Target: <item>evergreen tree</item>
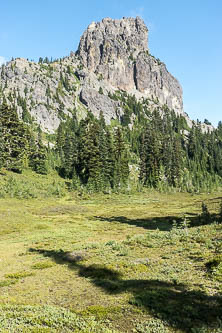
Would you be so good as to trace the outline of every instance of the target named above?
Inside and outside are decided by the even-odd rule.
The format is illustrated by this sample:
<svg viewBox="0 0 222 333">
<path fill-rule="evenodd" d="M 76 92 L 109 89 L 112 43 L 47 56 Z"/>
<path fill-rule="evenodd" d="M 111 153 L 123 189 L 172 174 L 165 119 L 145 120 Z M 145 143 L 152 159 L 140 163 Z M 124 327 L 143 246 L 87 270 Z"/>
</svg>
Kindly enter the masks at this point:
<svg viewBox="0 0 222 333">
<path fill-rule="evenodd" d="M 4 167 L 9 170 L 16 172 L 21 173 L 24 166 L 24 160 L 26 159 L 28 151 L 28 131 L 24 124 L 19 120 L 17 113 L 15 109 L 7 106 L 6 101 L 4 101 L 0 108 L 0 125 L 2 133 L 2 139 L 4 143 L 3 145 L 3 149 L 1 158 L 4 163 Z"/>
<path fill-rule="evenodd" d="M 60 174 L 64 177 L 69 178 L 73 178 L 73 174 L 76 174 L 76 172 L 78 161 L 78 139 L 76 134 L 77 130 L 77 121 L 75 117 L 72 117 L 74 118 L 68 120 L 64 133 L 64 137 L 61 141 L 61 136 L 59 141 L 60 145 L 63 141 L 63 145 L 61 147 L 62 151 L 61 158 L 61 167 Z"/>
<path fill-rule="evenodd" d="M 65 124 L 62 122 L 61 121 L 57 130 L 56 143 L 56 150 L 58 154 L 59 159 L 62 160 L 63 158 L 63 147 L 65 143 Z"/>
<path fill-rule="evenodd" d="M 102 186 L 103 177 L 102 176 L 102 164 L 100 146 L 99 135 L 100 137 L 100 127 L 97 121 L 94 121 L 90 123 L 86 133 L 87 134 L 84 139 L 84 148 L 83 152 L 85 161 L 85 173 L 87 176 L 87 184 L 90 189 L 95 190 L 101 190 Z"/>
<path fill-rule="evenodd" d="M 175 137 L 173 143 L 172 161 L 171 172 L 171 179 L 170 183 L 175 187 L 178 187 L 180 183 L 183 165 L 182 152 L 181 143 L 179 139 L 180 138 Z"/>
<path fill-rule="evenodd" d="M 47 162 L 47 152 L 46 148 L 43 144 L 42 139 L 42 132 L 39 126 L 38 131 L 38 135 L 37 142 L 35 142 L 32 138 L 30 148 L 31 151 L 30 154 L 30 164 L 29 164 L 36 173 L 42 174 L 46 174 L 48 173 Z"/>
<path fill-rule="evenodd" d="M 122 131 L 120 127 L 118 126 L 115 131 L 114 136 L 114 157 L 115 161 L 114 176 L 114 185 L 116 188 L 120 188 L 121 186 L 125 185 L 129 175 L 128 154 L 124 140 Z"/>
<path fill-rule="evenodd" d="M 113 137 L 109 129 L 106 126 L 105 131 L 105 147 L 106 151 L 105 156 L 106 156 L 104 162 L 104 177 L 109 187 L 114 188 L 114 184 L 115 180 L 114 181 L 115 165 L 114 147 L 113 142 Z"/>
<path fill-rule="evenodd" d="M 0 124 L 0 170 L 3 167 L 5 163 L 3 162 L 5 162 L 4 157 L 4 150 L 5 152 L 4 145 L 3 130 L 1 125 L 1 121 Z"/>
<path fill-rule="evenodd" d="M 140 179 L 141 179 L 143 184 L 146 185 L 156 187 L 158 182 L 160 179 L 161 157 L 161 144 L 158 132 L 149 126 L 147 126 L 144 137 L 143 142 L 142 152 L 143 160 L 143 174 L 140 175 Z"/>
</svg>

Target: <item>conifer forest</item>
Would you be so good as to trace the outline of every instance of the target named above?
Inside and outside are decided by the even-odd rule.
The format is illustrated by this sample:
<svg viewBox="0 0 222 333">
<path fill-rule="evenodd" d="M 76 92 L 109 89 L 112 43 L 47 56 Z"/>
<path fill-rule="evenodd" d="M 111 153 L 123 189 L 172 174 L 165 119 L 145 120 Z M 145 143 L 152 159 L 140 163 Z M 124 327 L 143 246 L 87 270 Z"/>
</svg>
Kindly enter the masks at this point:
<svg viewBox="0 0 222 333">
<path fill-rule="evenodd" d="M 198 122 L 193 124 L 192 128 L 188 127 L 186 120 L 182 115 L 178 116 L 165 105 L 161 113 L 157 107 L 151 114 L 147 105 L 149 101 L 145 100 L 141 102 L 123 92 L 119 92 L 110 97 L 120 100 L 125 111 L 119 122 L 115 121 L 110 125 L 106 125 L 102 111 L 98 119 L 89 112 L 86 118 L 78 121 L 75 113 L 65 121 L 61 122 L 56 133 L 52 139 L 53 145 L 43 144 L 43 134 L 40 127 L 33 130 L 27 123 L 18 117 L 15 107 L 8 106 L 4 99 L 0 107 L 0 120 L 1 142 L 0 161 L 1 167 L 21 174 L 26 167 L 40 174 L 46 174 L 53 170 L 57 172 L 59 176 L 69 180 L 70 188 L 77 189 L 82 188 L 89 192 L 108 191 L 120 191 L 130 187 L 139 188 L 143 187 L 157 189 L 161 191 L 173 188 L 178 190 L 197 193 L 202 190 L 210 191 L 221 185 L 222 175 L 222 125 L 220 121 L 217 128 L 207 132 L 203 132 Z M 130 169 L 136 174 L 130 180 Z M 132 117 L 134 122 L 129 126 Z"/>
</svg>

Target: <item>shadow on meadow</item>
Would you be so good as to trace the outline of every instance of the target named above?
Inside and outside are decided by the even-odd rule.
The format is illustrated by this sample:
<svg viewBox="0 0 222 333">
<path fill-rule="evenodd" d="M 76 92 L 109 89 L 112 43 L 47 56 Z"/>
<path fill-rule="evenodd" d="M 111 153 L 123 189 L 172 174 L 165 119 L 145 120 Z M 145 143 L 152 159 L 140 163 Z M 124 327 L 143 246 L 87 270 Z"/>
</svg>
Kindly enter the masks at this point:
<svg viewBox="0 0 222 333">
<path fill-rule="evenodd" d="M 161 231 L 170 231 L 175 224 L 180 225 L 184 221 L 184 217 L 174 216 L 167 216 L 155 217 L 140 219 L 131 219 L 124 216 L 116 216 L 108 217 L 98 216 L 94 216 L 94 218 L 103 222 L 110 222 L 127 224 L 133 226 L 139 227 L 150 230 L 155 230 L 159 229 Z M 219 220 L 216 214 L 209 214 L 205 216 L 198 214 L 186 212 L 188 213 L 185 213 L 186 219 L 190 227 L 205 225 L 210 224 L 214 222 Z"/>
<path fill-rule="evenodd" d="M 170 231 L 172 228 L 172 221 L 176 221 L 178 223 L 181 219 L 177 217 L 173 216 L 161 217 L 150 218 L 140 219 L 131 219 L 124 216 L 115 216 L 109 217 L 95 216 L 94 218 L 103 222 L 112 222 L 117 223 L 115 222 L 126 224 L 133 226 L 139 227 L 150 230 L 154 230 L 158 229 L 162 231 Z"/>
<path fill-rule="evenodd" d="M 130 292 L 132 296 L 129 301 L 130 304 L 137 306 L 153 315 L 154 317 L 163 319 L 172 327 L 179 329 L 185 332 L 191 332 L 191 328 L 198 328 L 206 325 L 209 329 L 218 323 L 218 318 L 222 319 L 222 296 L 210 296 L 201 291 L 189 291 L 184 284 L 176 285 L 172 283 L 156 280 L 124 280 L 121 273 L 115 270 L 109 269 L 102 265 L 91 265 L 87 266 L 78 261 L 82 260 L 81 253 L 70 257 L 70 252 L 30 248 L 29 251 L 41 254 L 45 257 L 49 257 L 54 260 L 57 264 L 67 264 L 70 269 L 76 271 L 79 276 L 90 279 L 91 283 L 102 289 L 105 293 L 113 295 L 126 292 Z"/>
</svg>

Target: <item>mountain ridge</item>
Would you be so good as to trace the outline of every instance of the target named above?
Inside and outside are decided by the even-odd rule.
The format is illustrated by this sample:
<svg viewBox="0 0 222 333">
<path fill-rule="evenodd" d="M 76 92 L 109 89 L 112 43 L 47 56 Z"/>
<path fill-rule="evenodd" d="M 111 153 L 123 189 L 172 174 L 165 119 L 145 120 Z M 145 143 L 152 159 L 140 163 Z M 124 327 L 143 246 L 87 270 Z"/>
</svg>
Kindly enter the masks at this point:
<svg viewBox="0 0 222 333">
<path fill-rule="evenodd" d="M 0 95 L 4 96 L 8 103 L 15 106 L 20 117 L 34 123 L 48 133 L 54 133 L 61 122 L 76 112 L 78 119 L 84 118 L 90 110 L 97 118 L 102 110 L 106 123 L 110 123 L 112 119 L 120 119 L 124 112 L 120 102 L 109 97 L 117 91 L 124 91 L 130 95 L 134 95 L 139 100 L 148 99 L 151 113 L 157 106 L 161 111 L 165 105 L 177 114 L 185 117 L 189 127 L 192 127 L 192 122 L 183 109 L 182 89 L 178 81 L 168 71 L 164 63 L 150 55 L 148 47 L 148 30 L 144 22 L 140 17 L 115 20 L 106 17 L 100 22 L 90 24 L 81 37 L 77 52 L 71 52 L 69 56 L 54 62 L 45 61 L 33 62 L 19 58 L 15 59 L 0 67 Z M 203 131 L 212 127 L 202 124 Z"/>
</svg>

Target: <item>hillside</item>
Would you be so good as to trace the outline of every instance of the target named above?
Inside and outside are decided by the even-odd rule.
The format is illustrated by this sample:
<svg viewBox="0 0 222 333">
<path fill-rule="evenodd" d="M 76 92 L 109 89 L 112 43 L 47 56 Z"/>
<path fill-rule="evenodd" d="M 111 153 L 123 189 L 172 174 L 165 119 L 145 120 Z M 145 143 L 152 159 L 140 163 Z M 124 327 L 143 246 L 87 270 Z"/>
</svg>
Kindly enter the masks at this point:
<svg viewBox="0 0 222 333">
<path fill-rule="evenodd" d="M 121 90 L 130 95 L 135 95 L 138 101 L 149 100 L 149 110 L 154 110 L 157 106 L 161 109 L 165 105 L 176 113 L 185 117 L 190 128 L 192 126 L 192 122 L 183 110 L 182 89 L 179 83 L 167 70 L 165 64 L 151 55 L 148 48 L 148 30 L 141 18 L 124 18 L 120 20 L 113 20 L 107 17 L 98 23 L 91 23 L 80 39 L 78 50 L 59 60 L 51 61 L 47 58 L 40 58 L 38 63 L 19 58 L 12 60 L 0 68 L 0 94 L 5 97 L 8 103 L 16 106 L 19 117 L 29 123 L 35 123 L 41 126 L 42 130 L 48 133 L 54 133 L 60 123 L 73 114 L 77 114 L 78 119 L 84 118 L 88 110 L 98 117 L 101 110 L 107 123 L 110 123 L 111 119 L 120 119 L 124 112 L 120 102 L 112 99 L 109 95 Z M 206 131 L 207 126 L 203 125 Z"/>
<path fill-rule="evenodd" d="M 66 179 L 70 190 L 104 191 L 105 192 L 138 189 L 142 186 L 156 188 L 162 191 L 168 191 L 174 188 L 180 191 L 196 192 L 214 189 L 221 185 L 222 169 L 222 123 L 215 129 L 207 122 L 193 122 L 183 110 L 182 89 L 178 81 L 167 70 L 165 65 L 149 53 L 148 44 L 148 30 L 142 19 L 138 17 L 118 20 L 106 18 L 99 22 L 90 24 L 81 37 L 78 49 L 67 57 L 55 61 L 40 58 L 38 63 L 22 59 L 14 59 L 0 68 L 0 168 L 20 173 L 29 168 L 40 174 L 46 174 L 53 170 Z"/>
</svg>

